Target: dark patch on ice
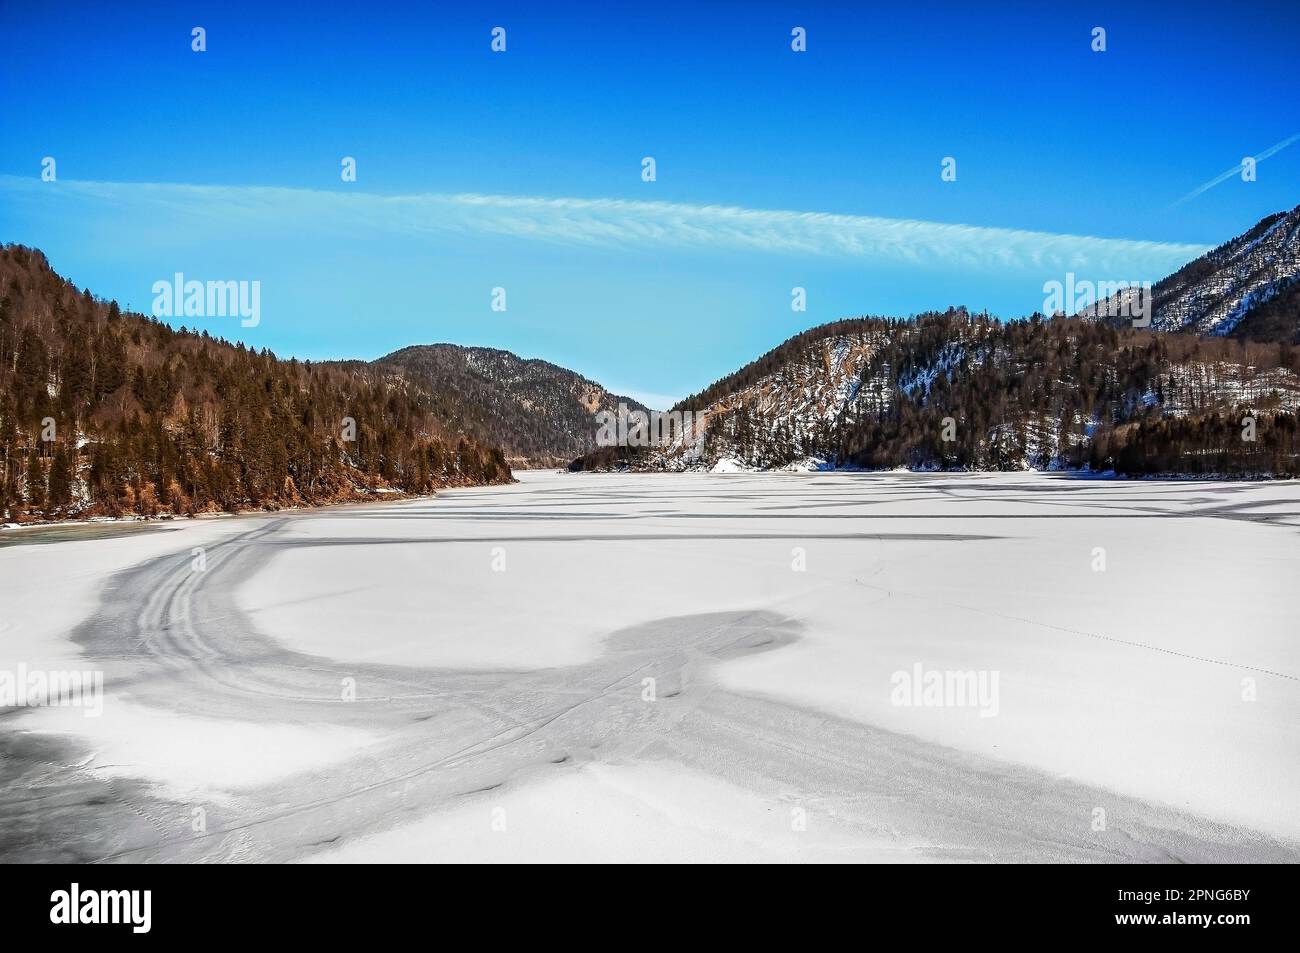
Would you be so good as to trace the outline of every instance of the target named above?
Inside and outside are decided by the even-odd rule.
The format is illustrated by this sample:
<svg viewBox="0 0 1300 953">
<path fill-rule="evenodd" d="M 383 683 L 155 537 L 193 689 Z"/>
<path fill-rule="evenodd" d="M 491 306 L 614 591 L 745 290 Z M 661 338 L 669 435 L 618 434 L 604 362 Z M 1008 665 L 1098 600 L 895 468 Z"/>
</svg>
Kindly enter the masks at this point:
<svg viewBox="0 0 1300 953">
<path fill-rule="evenodd" d="M 469 797 L 474 795 L 488 792 L 502 787 L 502 782 L 495 783 L 458 793 L 456 797 Z"/>
<path fill-rule="evenodd" d="M 768 650 L 792 643 L 797 639 L 803 624 L 797 620 L 769 610 L 751 610 L 694 614 L 666 617 L 616 631 L 606 638 L 606 647 L 617 652 L 649 648 L 658 651 L 691 649 L 716 659 L 726 659 Z"/>
<path fill-rule="evenodd" d="M 0 531 L 0 547 L 27 545 L 38 545 L 85 540 L 118 538 L 151 530 L 166 531 L 176 531 L 178 526 L 165 526 L 155 522 L 111 522 L 75 525 L 53 525 Z"/>
</svg>

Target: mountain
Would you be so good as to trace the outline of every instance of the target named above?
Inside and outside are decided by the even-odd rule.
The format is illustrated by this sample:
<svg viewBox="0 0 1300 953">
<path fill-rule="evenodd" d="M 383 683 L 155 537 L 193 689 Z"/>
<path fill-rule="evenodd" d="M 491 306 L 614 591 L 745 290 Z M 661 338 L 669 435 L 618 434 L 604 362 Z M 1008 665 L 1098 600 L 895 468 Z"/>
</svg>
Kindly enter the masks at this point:
<svg viewBox="0 0 1300 953">
<path fill-rule="evenodd" d="M 1300 394 L 1300 282 L 1300 212 L 1299 208 L 1269 216 L 1245 233 L 1188 264 L 1153 287 L 1151 329 L 1134 329 L 1131 318 L 1111 318 L 1125 298 L 1123 291 L 1076 315 L 1004 323 L 957 308 L 909 319 L 854 318 L 805 331 L 672 409 L 693 419 L 695 429 L 648 447 L 611 446 L 573 461 L 572 469 L 626 466 L 652 469 L 840 466 L 1004 469 L 1024 467 L 1087 467 L 1139 473 L 1297 473 L 1295 426 Z M 1255 440 L 1242 439 L 1244 417 L 1255 420 Z"/>
<path fill-rule="evenodd" d="M 1136 329 L 1098 307 L 1076 316 L 1006 322 L 956 308 L 904 320 L 867 316 L 807 330 L 671 409 L 694 419 L 689 434 L 679 426 L 659 445 L 597 447 L 597 413 L 625 409 L 661 423 L 647 408 L 562 367 L 499 350 L 441 344 L 406 348 L 373 362 L 300 363 L 131 314 L 60 279 L 40 252 L 14 245 L 0 246 L 0 520 L 273 508 L 510 480 L 510 465 L 545 466 L 572 460 L 575 469 L 627 466 L 654 469 L 840 466 L 942 468 L 1090 467 L 1136 473 L 1296 473 L 1300 376 L 1300 207 L 1270 217 L 1155 285 L 1152 328 Z M 1242 439 L 1247 416 L 1255 439 Z"/>
<path fill-rule="evenodd" d="M 1152 329 L 1163 331 L 1179 331 L 1211 336 L 1228 336 L 1248 340 L 1300 342 L 1300 205 L 1288 212 L 1278 212 L 1263 219 L 1250 230 L 1189 263 L 1152 287 Z M 1081 313 L 1085 317 L 1116 313 L 1113 296 Z M 1116 325 L 1127 323 L 1124 318 L 1106 318 Z"/>
<path fill-rule="evenodd" d="M 959 308 L 906 320 L 860 317 L 805 331 L 672 409 L 695 415 L 695 431 L 656 447 L 613 447 L 574 461 L 573 470 L 626 465 L 644 469 L 769 469 L 825 466 L 999 469 L 1081 467 L 1139 473 L 1293 473 L 1300 469 L 1296 422 L 1300 399 L 1300 350 L 1287 343 L 1257 343 L 1111 327 L 1103 322 L 1063 317 L 1003 322 Z M 1255 418 L 1255 440 L 1242 440 L 1244 415 Z"/>
<path fill-rule="evenodd" d="M 346 368 L 286 360 L 125 312 L 58 277 L 41 252 L 15 245 L 0 246 L 0 522 L 79 517 L 272 509 L 290 505 L 372 498 L 375 493 L 424 494 L 449 485 L 507 482 L 512 478 L 501 451 L 460 432 L 430 411 L 431 396 L 413 382 L 396 381 L 364 365 Z"/>
<path fill-rule="evenodd" d="M 596 414 L 605 410 L 617 412 L 620 403 L 632 410 L 647 411 L 643 404 L 626 397 L 611 394 L 598 384 L 574 372 L 542 360 L 521 358 L 507 351 L 488 348 L 437 344 L 407 347 L 372 362 L 372 366 L 396 382 L 410 382 L 430 395 L 430 411 L 487 444 L 502 448 L 511 466 L 559 466 L 596 448 Z"/>
</svg>

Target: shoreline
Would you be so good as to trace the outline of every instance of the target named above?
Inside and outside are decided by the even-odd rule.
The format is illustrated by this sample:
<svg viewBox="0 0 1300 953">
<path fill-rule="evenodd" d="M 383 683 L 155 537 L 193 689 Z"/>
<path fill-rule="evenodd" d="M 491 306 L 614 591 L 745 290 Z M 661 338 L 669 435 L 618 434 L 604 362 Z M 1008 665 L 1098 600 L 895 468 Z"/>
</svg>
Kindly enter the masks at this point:
<svg viewBox="0 0 1300 953">
<path fill-rule="evenodd" d="M 57 519 L 20 523 L 0 523 L 0 541 L 10 534 L 23 537 L 45 531 L 97 527 L 160 526 L 172 523 L 187 525 L 201 522 L 244 517 L 321 511 L 330 509 L 426 499 L 434 499 L 439 495 L 450 490 L 510 485 L 519 481 L 514 479 L 507 483 L 496 483 L 449 485 L 429 494 L 410 494 L 398 491 L 390 493 L 375 494 L 373 499 L 353 499 L 324 503 L 280 507 L 275 509 L 250 508 L 233 511 L 204 512 L 191 515 L 170 513 L 153 517 L 137 515 L 113 517 L 101 516 L 79 519 Z"/>
</svg>

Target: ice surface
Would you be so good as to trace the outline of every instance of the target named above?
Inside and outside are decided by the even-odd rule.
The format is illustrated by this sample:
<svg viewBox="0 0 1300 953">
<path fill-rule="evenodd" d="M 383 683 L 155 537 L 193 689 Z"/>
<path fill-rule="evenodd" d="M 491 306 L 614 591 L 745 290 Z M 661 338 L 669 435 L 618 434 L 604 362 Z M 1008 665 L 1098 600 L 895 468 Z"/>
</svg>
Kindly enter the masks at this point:
<svg viewBox="0 0 1300 953">
<path fill-rule="evenodd" d="M 760 796 L 702 773 L 650 763 L 632 766 L 593 765 L 424 818 L 420 821 L 314 855 L 312 862 L 410 863 L 447 862 L 562 863 L 586 862 L 690 863 L 695 862 L 916 862 L 924 855 L 887 837 L 866 838 L 832 818 L 795 814 L 800 808 L 779 798 Z"/>
<path fill-rule="evenodd" d="M 186 799 L 212 798 L 276 782 L 300 772 L 326 771 L 334 763 L 356 754 L 374 739 L 366 732 L 329 726 L 309 726 L 195 718 L 107 697 L 103 716 L 86 718 L 79 709 L 68 707 L 41 707 L 23 713 L 12 726 L 15 730 L 41 735 L 77 735 L 92 747 L 93 756 L 82 764 L 85 770 L 109 778 L 134 777 L 159 786 L 169 796 Z"/>
<path fill-rule="evenodd" d="M 0 547 L 0 670 L 42 666 L 102 669 L 107 693 L 100 720 L 68 708 L 10 713 L 0 726 L 5 757 L 0 856 L 15 859 L 153 859 L 454 858 L 1035 860 L 1300 859 L 1300 641 L 1300 487 L 1294 482 L 1114 481 L 1055 474 L 890 473 L 570 474 L 526 472 L 515 486 L 448 491 L 435 499 L 198 522 L 115 538 Z M 997 673 L 996 714 L 978 706 L 899 706 L 893 679 L 919 665 L 926 671 Z M 191 838 L 184 823 L 194 799 L 215 804 L 209 834 Z M 491 829 L 491 808 L 504 808 L 507 832 Z M 795 807 L 806 811 L 807 830 L 791 827 Z M 206 552 L 207 569 L 192 569 L 194 548 Z"/>
</svg>

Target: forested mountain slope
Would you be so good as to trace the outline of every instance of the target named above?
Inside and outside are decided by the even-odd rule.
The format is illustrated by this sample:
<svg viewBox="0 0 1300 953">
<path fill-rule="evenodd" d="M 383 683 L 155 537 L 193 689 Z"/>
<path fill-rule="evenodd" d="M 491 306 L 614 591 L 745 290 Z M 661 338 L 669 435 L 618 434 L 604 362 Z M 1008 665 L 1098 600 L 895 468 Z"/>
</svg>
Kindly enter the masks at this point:
<svg viewBox="0 0 1300 953">
<path fill-rule="evenodd" d="M 1230 336 L 1248 340 L 1300 342 L 1300 206 L 1290 211 L 1269 215 L 1250 229 L 1191 262 L 1151 287 L 1152 302 L 1151 329 L 1163 331 L 1180 331 L 1211 336 Z M 1122 313 L 1103 302 L 1084 311 L 1083 316 Z M 1131 322 L 1119 317 L 1108 317 L 1110 323 L 1120 325 Z"/>
<path fill-rule="evenodd" d="M 573 462 L 574 469 L 627 465 L 648 468 L 838 466 L 1005 469 L 1027 467 L 1085 467 L 1137 473 L 1296 473 L 1298 467 L 1295 429 L 1300 383 L 1300 220 L 1300 208 L 1274 214 L 1151 287 L 1149 329 L 1133 328 L 1130 293 L 1121 292 L 1071 317 L 1002 322 L 956 308 L 908 319 L 862 318 L 839 321 L 803 332 L 673 408 L 695 414 L 698 435 L 652 448 L 610 447 Z"/>
<path fill-rule="evenodd" d="M 507 481 L 511 474 L 501 452 L 447 426 L 430 410 L 430 396 L 412 383 L 395 382 L 365 366 L 346 369 L 288 360 L 125 312 L 58 277 L 42 253 L 16 245 L 0 246 L 0 521 L 170 512 L 186 514 L 371 498 L 378 492 L 429 493 L 442 486 Z"/>
<path fill-rule="evenodd" d="M 539 359 L 525 359 L 505 350 L 444 344 L 410 346 L 373 362 L 374 366 L 401 379 L 411 381 L 432 395 L 432 409 L 441 420 L 454 421 L 466 432 L 491 445 L 502 447 L 511 466 L 550 466 L 567 464 L 572 458 L 596 448 L 594 415 L 603 410 L 617 411 L 620 403 L 632 410 L 646 410 L 638 401 L 608 393 L 602 386 L 570 370 Z"/>
<path fill-rule="evenodd" d="M 837 466 L 998 469 L 1084 467 L 1139 473 L 1294 473 L 1297 469 L 1296 412 L 1300 402 L 1300 351 L 1287 343 L 1265 344 L 1119 328 L 1075 317 L 1002 322 L 958 308 L 905 321 L 867 318 L 842 321 L 806 331 L 673 409 L 696 414 L 698 437 L 644 450 L 619 448 L 576 461 L 575 469 L 626 464 L 650 469 Z M 1254 418 L 1254 440 L 1243 439 L 1245 415 Z"/>
</svg>

